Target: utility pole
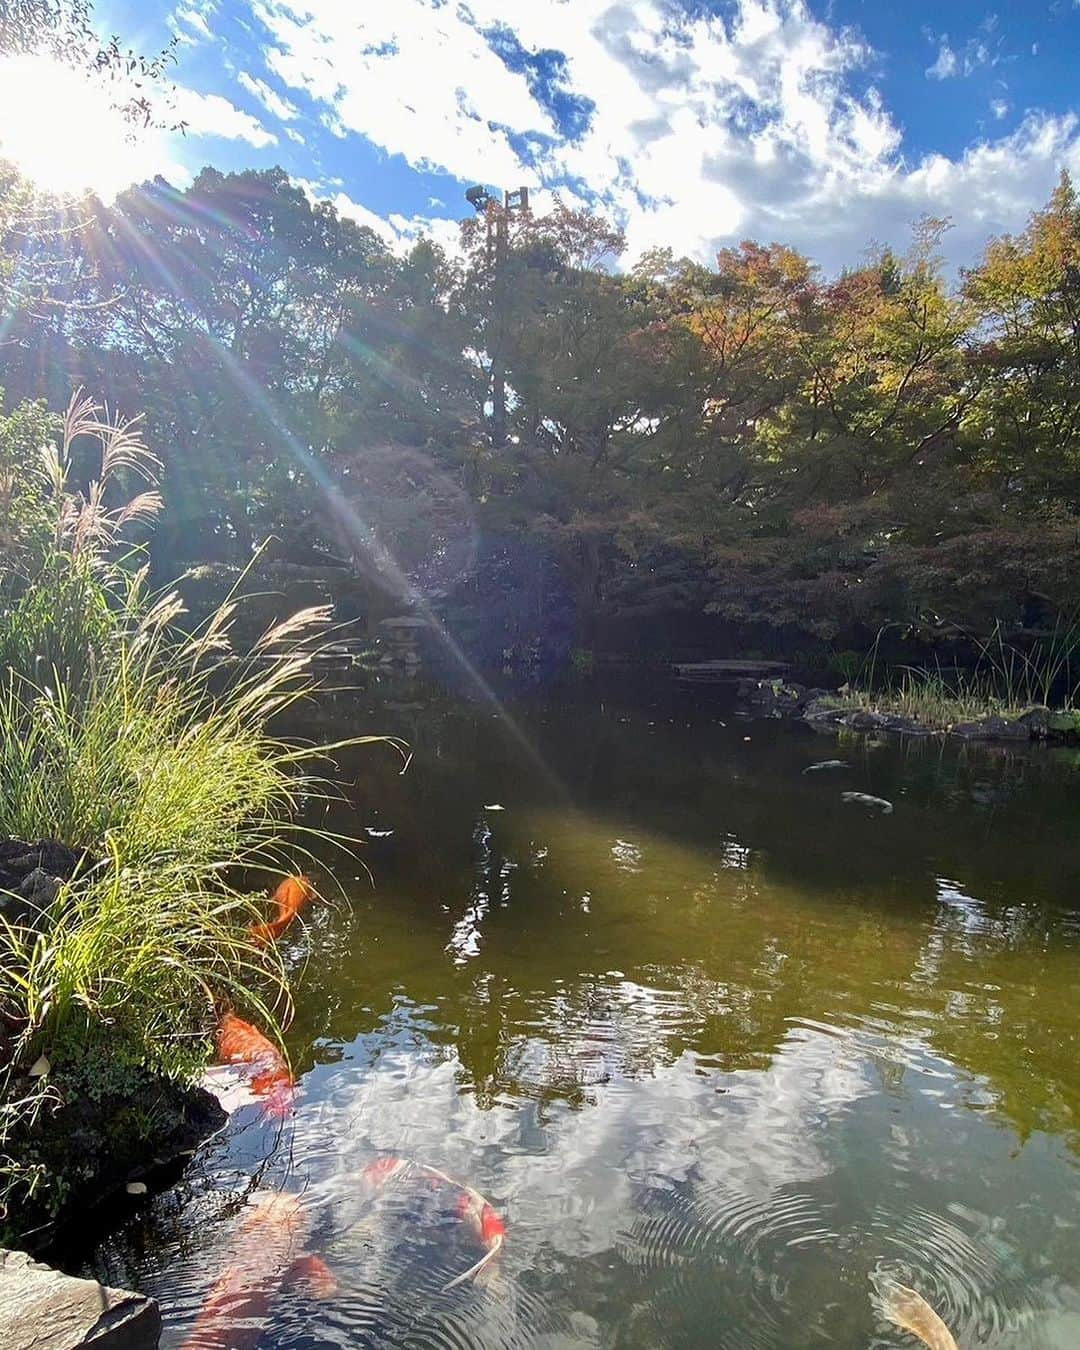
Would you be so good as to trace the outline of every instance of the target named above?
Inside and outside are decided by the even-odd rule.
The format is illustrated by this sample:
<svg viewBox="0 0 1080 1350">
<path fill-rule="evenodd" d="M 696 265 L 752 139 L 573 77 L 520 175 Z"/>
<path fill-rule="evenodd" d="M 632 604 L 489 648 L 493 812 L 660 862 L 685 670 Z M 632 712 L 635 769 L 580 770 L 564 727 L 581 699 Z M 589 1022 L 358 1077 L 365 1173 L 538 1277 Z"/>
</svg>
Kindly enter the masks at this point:
<svg viewBox="0 0 1080 1350">
<path fill-rule="evenodd" d="M 487 260 L 490 269 L 493 301 L 488 338 L 490 348 L 492 401 L 491 438 L 493 447 L 501 447 L 506 441 L 506 403 L 502 321 L 499 284 L 508 249 L 508 221 L 511 213 L 527 214 L 529 210 L 528 189 L 523 186 L 513 191 L 504 191 L 502 204 L 480 184 L 466 191 L 466 198 L 478 213 L 482 212 L 485 216 L 487 236 Z"/>
</svg>

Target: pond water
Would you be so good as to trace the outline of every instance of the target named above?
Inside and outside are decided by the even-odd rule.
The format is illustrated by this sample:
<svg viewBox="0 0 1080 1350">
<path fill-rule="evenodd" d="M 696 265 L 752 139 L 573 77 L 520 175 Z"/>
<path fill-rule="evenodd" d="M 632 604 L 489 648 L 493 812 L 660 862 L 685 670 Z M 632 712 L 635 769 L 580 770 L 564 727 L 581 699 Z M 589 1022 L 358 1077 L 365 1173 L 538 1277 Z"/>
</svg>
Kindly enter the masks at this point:
<svg viewBox="0 0 1080 1350">
<path fill-rule="evenodd" d="M 348 895 L 319 910 L 287 946 L 302 979 L 288 1045 L 301 1081 L 294 1116 L 282 1124 L 243 1106 L 170 1191 L 137 1203 L 91 1263 L 98 1275 L 151 1292 L 163 1306 L 166 1348 L 182 1346 L 221 1271 L 244 1263 L 267 1274 L 262 1300 L 208 1346 L 312 1347 L 899 1347 L 914 1344 L 875 1309 L 873 1278 L 893 1277 L 923 1293 L 965 1347 L 1074 1347 L 1080 1343 L 1080 767 L 1069 753 L 1021 756 L 821 737 L 792 723 L 744 720 L 713 698 L 635 697 L 609 692 L 519 701 L 509 713 L 443 701 L 350 710 L 348 729 L 402 733 L 416 754 L 404 777 L 385 747 L 360 751 L 344 765 L 351 801 L 331 821 L 363 836 L 374 885 L 347 861 L 333 868 Z M 477 1278 L 443 1289 L 487 1250 L 465 1192 L 434 1177 L 431 1167 L 480 1191 L 506 1223 L 505 1245 Z M 281 1191 L 298 1197 L 284 1251 L 251 1197 Z M 338 1284 L 286 1277 L 298 1249 L 322 1256 Z M 842 798 L 846 790 L 887 799 L 893 811 Z M 833 758 L 846 766 L 803 772 Z"/>
</svg>

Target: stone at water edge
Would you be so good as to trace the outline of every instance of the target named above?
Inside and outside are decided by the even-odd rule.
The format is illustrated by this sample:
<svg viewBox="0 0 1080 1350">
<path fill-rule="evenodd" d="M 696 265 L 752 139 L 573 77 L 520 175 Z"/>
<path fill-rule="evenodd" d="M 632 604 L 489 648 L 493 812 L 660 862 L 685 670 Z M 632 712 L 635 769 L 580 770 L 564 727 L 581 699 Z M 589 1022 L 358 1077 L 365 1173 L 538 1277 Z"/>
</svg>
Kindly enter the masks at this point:
<svg viewBox="0 0 1080 1350">
<path fill-rule="evenodd" d="M 70 1350 L 81 1345 L 100 1350 L 155 1350 L 162 1326 L 157 1303 L 139 1294 L 105 1287 L 94 1281 L 70 1277 L 34 1261 L 24 1253 L 0 1250 L 0 1332 L 5 1350 Z"/>
</svg>

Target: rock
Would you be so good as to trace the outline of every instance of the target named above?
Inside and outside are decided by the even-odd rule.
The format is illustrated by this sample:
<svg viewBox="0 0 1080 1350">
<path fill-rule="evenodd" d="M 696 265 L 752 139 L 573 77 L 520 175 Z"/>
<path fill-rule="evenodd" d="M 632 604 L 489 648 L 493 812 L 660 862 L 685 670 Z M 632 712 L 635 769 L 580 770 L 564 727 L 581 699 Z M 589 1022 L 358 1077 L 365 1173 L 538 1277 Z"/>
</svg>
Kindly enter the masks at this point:
<svg viewBox="0 0 1080 1350">
<path fill-rule="evenodd" d="M 1048 733 L 1056 737 L 1080 737 L 1080 710 L 1061 710 L 1046 713 L 1046 729 Z"/>
<path fill-rule="evenodd" d="M 1028 730 L 1030 736 L 1035 739 L 1043 739 L 1047 735 L 1050 710 L 1044 706 L 1033 706 L 1013 720 L 1014 724 L 1025 726 Z"/>
<path fill-rule="evenodd" d="M 28 1070 L 28 1076 L 35 1079 L 47 1076 L 51 1069 L 51 1063 L 45 1055 L 41 1055 Z"/>
<path fill-rule="evenodd" d="M 0 1329 L 5 1350 L 67 1350 L 71 1347 L 86 1346 L 99 1350 L 151 1350 L 158 1345 L 162 1320 L 156 1303 L 144 1296 L 99 1285 L 96 1281 L 72 1278 L 31 1260 L 24 1252 L 0 1251 Z"/>
<path fill-rule="evenodd" d="M 992 740 L 1029 741 L 1032 737 L 1032 733 L 1028 725 L 1021 719 L 1011 720 L 996 716 L 992 716 L 975 721 L 955 724 L 948 729 L 950 735 L 966 740 Z"/>
<path fill-rule="evenodd" d="M 37 867 L 27 874 L 18 888 L 18 895 L 36 909 L 41 911 L 53 903 L 63 884 L 58 876 L 51 875 L 41 867 Z"/>
</svg>

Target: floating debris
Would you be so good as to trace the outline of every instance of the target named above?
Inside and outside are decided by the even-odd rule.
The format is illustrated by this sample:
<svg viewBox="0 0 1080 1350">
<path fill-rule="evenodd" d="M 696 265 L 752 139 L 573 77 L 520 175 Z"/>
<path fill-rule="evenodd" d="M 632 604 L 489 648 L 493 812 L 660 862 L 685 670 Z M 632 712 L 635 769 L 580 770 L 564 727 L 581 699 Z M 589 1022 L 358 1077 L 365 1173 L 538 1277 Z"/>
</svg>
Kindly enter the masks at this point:
<svg viewBox="0 0 1080 1350">
<path fill-rule="evenodd" d="M 957 1343 L 940 1316 L 918 1292 L 901 1284 L 883 1272 L 876 1272 L 870 1276 L 875 1289 L 875 1300 L 882 1317 L 915 1337 L 932 1350 L 958 1350 Z"/>
<path fill-rule="evenodd" d="M 365 828 L 365 832 L 371 839 L 378 839 L 387 838 L 393 836 L 395 832 L 393 829 L 380 830 L 369 826 Z"/>
<path fill-rule="evenodd" d="M 859 805 L 880 810 L 882 814 L 889 814 L 893 812 L 893 803 L 883 798 L 860 792 L 852 791 L 846 791 L 841 794 L 842 800 L 846 803 Z"/>
<path fill-rule="evenodd" d="M 830 771 L 846 769 L 851 767 L 848 762 L 835 759 L 818 762 L 810 765 L 802 770 L 803 775 L 822 771 Z"/>
<path fill-rule="evenodd" d="M 484 805 L 483 809 L 487 811 L 498 811 L 500 812 L 505 810 L 505 806 L 495 803 L 497 804 L 490 804 Z"/>
</svg>

